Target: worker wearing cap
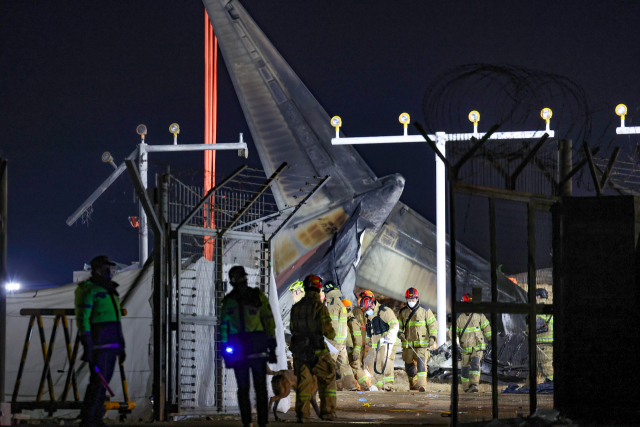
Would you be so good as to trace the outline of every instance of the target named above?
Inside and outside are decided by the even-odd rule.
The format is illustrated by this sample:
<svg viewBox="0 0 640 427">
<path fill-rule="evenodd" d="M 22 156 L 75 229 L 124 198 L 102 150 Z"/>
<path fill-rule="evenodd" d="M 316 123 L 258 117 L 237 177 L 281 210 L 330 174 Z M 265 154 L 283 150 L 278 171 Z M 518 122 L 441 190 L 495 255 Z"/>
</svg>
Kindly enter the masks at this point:
<svg viewBox="0 0 640 427">
<path fill-rule="evenodd" d="M 223 357 L 228 368 L 233 368 L 238 388 L 237 395 L 243 426 L 251 426 L 250 375 L 251 370 L 256 397 L 258 425 L 262 427 L 268 425 L 268 398 L 266 376 L 266 363 L 276 363 L 275 352 L 276 347 L 275 330 L 275 321 L 267 298 L 260 289 L 248 287 L 246 270 L 241 266 L 234 266 L 229 271 L 229 280 L 234 289 L 222 300 L 220 329 Z"/>
<path fill-rule="evenodd" d="M 536 317 L 536 334 L 537 356 L 537 361 L 540 372 L 547 382 L 552 382 L 554 373 L 553 364 L 553 315 L 539 314 Z M 547 289 L 539 288 L 536 291 L 536 299 L 538 304 L 544 304 L 548 297 Z"/>
<path fill-rule="evenodd" d="M 396 340 L 399 328 L 399 323 L 393 311 L 385 305 L 377 302 L 374 297 L 364 295 L 360 300 L 360 306 L 367 316 L 367 332 L 371 339 L 372 346 L 370 351 L 375 352 L 373 369 L 374 367 L 375 385 L 378 390 L 391 391 L 396 391 L 393 385 L 394 381 L 394 367 Z"/>
<path fill-rule="evenodd" d="M 484 314 L 476 313 L 463 313 L 456 319 L 456 335 L 459 339 L 462 357 L 461 384 L 465 392 L 479 392 L 478 388 L 480 376 L 480 365 L 486 345 L 485 338 L 490 340 L 492 333 L 490 324 Z M 461 299 L 462 302 L 472 302 L 471 295 L 467 293 Z"/>
<path fill-rule="evenodd" d="M 297 377 L 295 411 L 298 422 L 305 422 L 310 420 L 310 407 L 312 396 L 314 376 L 317 378 L 318 392 L 321 401 L 320 410 L 322 420 L 335 420 L 336 396 L 336 369 L 323 338 L 334 339 L 336 334 L 333 327 L 328 309 L 320 300 L 320 292 L 322 288 L 322 281 L 318 276 L 311 274 L 304 279 L 305 296 L 293 306 L 291 313 L 291 328 L 292 336 L 290 349 L 293 355 L 294 371 Z"/>
<path fill-rule="evenodd" d="M 348 328 L 347 324 L 348 314 L 347 310 L 342 301 L 343 297 L 339 287 L 333 281 L 329 281 L 324 284 L 323 289 L 326 296 L 325 302 L 331 318 L 333 327 L 336 332 L 336 337 L 328 342 L 337 349 L 337 353 L 331 353 L 332 358 L 336 363 L 339 375 L 338 379 L 343 378 L 342 387 L 347 389 L 356 388 L 356 384 L 353 371 L 350 365 L 350 360 L 347 353 L 346 344 L 348 333 Z"/>
<path fill-rule="evenodd" d="M 121 324 L 121 309 L 119 301 L 119 295 L 116 289 L 119 285 L 111 280 L 112 276 L 111 267 L 117 265 L 109 260 L 107 256 L 101 255 L 91 260 L 91 278 L 78 284 L 75 293 L 75 312 L 78 328 L 78 332 L 84 351 L 82 359 L 90 364 L 90 379 L 86 391 L 80 416 L 81 420 L 80 426 L 103 426 L 104 406 L 106 390 L 100 377 L 101 375 L 108 384 L 113 374 L 117 358 L 119 354 L 123 363 L 125 358 L 125 344 Z"/>
<path fill-rule="evenodd" d="M 400 328 L 399 336 L 402 343 L 403 350 L 402 355 L 409 380 L 410 390 L 417 390 L 421 392 L 426 392 L 427 376 L 426 368 L 430 355 L 429 349 L 436 349 L 438 324 L 432 310 L 421 307 L 419 303 L 419 295 L 417 289 L 410 287 L 405 294 L 407 305 L 400 310 L 398 317 Z"/>
<path fill-rule="evenodd" d="M 361 357 L 364 345 L 364 341 L 360 323 L 358 321 L 352 313 L 352 309 L 353 305 L 351 301 L 347 299 L 343 299 L 342 301 L 348 313 L 347 322 L 348 332 L 346 345 L 350 365 L 357 383 L 356 388 L 359 391 L 363 389 L 368 389 L 369 385 L 369 377 L 362 368 Z"/>
</svg>

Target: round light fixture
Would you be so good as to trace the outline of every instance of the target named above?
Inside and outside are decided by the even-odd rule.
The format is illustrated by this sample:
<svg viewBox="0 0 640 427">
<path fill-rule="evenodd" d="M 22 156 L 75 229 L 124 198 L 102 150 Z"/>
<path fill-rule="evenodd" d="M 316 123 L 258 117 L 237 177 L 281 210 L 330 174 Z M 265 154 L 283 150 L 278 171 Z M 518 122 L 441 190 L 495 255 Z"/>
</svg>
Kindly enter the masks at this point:
<svg viewBox="0 0 640 427">
<path fill-rule="evenodd" d="M 399 121 L 406 127 L 410 122 L 410 115 L 407 113 L 402 113 L 399 117 Z"/>
<path fill-rule="evenodd" d="M 136 132 L 143 137 L 147 134 L 147 127 L 143 124 L 137 125 Z"/>
<path fill-rule="evenodd" d="M 615 111 L 617 115 L 623 118 L 627 113 L 627 109 L 626 105 L 622 104 L 620 104 L 615 107 Z"/>
<path fill-rule="evenodd" d="M 178 136 L 176 135 L 180 133 L 180 128 L 178 124 L 176 123 L 174 123 L 170 125 L 169 129 L 170 133 L 174 134 L 174 136 Z"/>
<path fill-rule="evenodd" d="M 334 116 L 331 120 L 331 125 L 337 129 L 338 131 L 342 124 L 341 118 L 338 116 Z"/>
<path fill-rule="evenodd" d="M 480 120 L 480 114 L 478 111 L 474 110 L 470 112 L 468 116 L 469 120 L 475 124 L 477 124 Z"/>
<path fill-rule="evenodd" d="M 110 163 L 113 162 L 113 158 L 109 152 L 104 152 L 101 156 L 101 160 L 106 163 Z"/>
<path fill-rule="evenodd" d="M 543 108 L 541 111 L 541 118 L 543 118 L 548 124 L 549 122 L 549 121 L 552 116 L 552 110 L 549 108 Z"/>
</svg>

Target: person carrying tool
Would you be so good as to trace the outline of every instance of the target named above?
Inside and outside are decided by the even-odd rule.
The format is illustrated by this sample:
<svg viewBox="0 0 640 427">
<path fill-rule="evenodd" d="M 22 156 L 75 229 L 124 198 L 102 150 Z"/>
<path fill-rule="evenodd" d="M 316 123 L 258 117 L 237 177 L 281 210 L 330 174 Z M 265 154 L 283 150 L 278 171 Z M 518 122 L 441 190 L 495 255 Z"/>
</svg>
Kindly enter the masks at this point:
<svg viewBox="0 0 640 427">
<path fill-rule="evenodd" d="M 226 367 L 234 369 L 237 385 L 237 397 L 243 426 L 251 426 L 250 375 L 251 370 L 256 397 L 258 425 L 262 427 L 268 425 L 268 397 L 266 376 L 267 362 L 276 364 L 276 356 L 275 321 L 267 298 L 261 290 L 248 286 L 247 274 L 243 266 L 234 266 L 229 271 L 229 280 L 234 289 L 224 297 L 221 308 L 220 331 L 222 354 Z"/>
<path fill-rule="evenodd" d="M 303 286 L 303 281 L 296 281 L 290 285 L 288 289 L 292 294 L 294 304 L 298 302 L 304 297 L 305 293 Z"/>
<path fill-rule="evenodd" d="M 317 378 L 318 390 L 320 401 L 321 419 L 326 420 L 334 420 L 336 404 L 336 366 L 323 339 L 334 339 L 336 335 L 327 307 L 320 300 L 320 292 L 322 288 L 322 282 L 319 276 L 311 274 L 304 279 L 305 296 L 297 303 L 293 307 L 291 311 L 291 328 L 292 336 L 290 349 L 293 355 L 294 371 L 297 377 L 295 411 L 298 422 L 307 422 L 310 418 L 310 406 L 314 376 Z"/>
<path fill-rule="evenodd" d="M 352 312 L 352 302 L 346 298 L 342 300 L 348 314 L 347 322 L 348 330 L 347 343 L 349 362 L 350 365 L 354 374 L 354 377 L 357 383 L 355 388 L 359 391 L 363 389 L 368 389 L 369 385 L 368 383 L 369 377 L 362 368 L 361 356 L 364 345 L 364 339 L 360 323 L 355 317 Z"/>
<path fill-rule="evenodd" d="M 431 310 L 421 307 L 419 303 L 419 295 L 417 289 L 410 287 L 405 294 L 407 305 L 400 310 L 398 317 L 400 328 L 399 337 L 402 343 L 403 350 L 402 355 L 409 381 L 410 390 L 417 390 L 421 392 L 426 392 L 427 376 L 426 366 L 430 356 L 429 349 L 436 349 L 438 324 Z"/>
<path fill-rule="evenodd" d="M 465 392 L 479 392 L 478 388 L 480 376 L 480 362 L 482 359 L 483 353 L 486 348 L 485 337 L 490 340 L 492 333 L 490 324 L 484 314 L 476 313 L 464 313 L 459 315 L 456 321 L 456 336 L 459 337 L 459 342 L 461 349 L 462 360 L 461 383 Z M 461 299 L 462 302 L 472 302 L 471 295 L 466 292 Z"/>
<path fill-rule="evenodd" d="M 87 427 L 104 426 L 104 404 L 106 393 L 105 382 L 107 385 L 113 374 L 117 357 L 120 356 L 122 364 L 126 358 L 124 338 L 121 325 L 121 309 L 116 288 L 120 285 L 111 280 L 112 276 L 111 267 L 117 265 L 109 260 L 107 256 L 101 255 L 91 260 L 91 277 L 87 280 L 79 283 L 75 293 L 75 313 L 78 326 L 78 332 L 84 351 L 81 360 L 90 363 L 90 380 L 86 391 L 80 416 L 81 420 L 80 427 Z"/>
<path fill-rule="evenodd" d="M 375 385 L 378 390 L 395 391 L 394 384 L 394 374 L 395 346 L 399 327 L 399 323 L 395 315 L 391 309 L 385 305 L 377 303 L 374 297 L 364 295 L 360 301 L 360 306 L 367 316 L 367 333 L 371 338 L 371 351 L 375 352 L 374 365 L 374 369 Z"/>
<path fill-rule="evenodd" d="M 539 314 L 536 317 L 536 333 L 537 357 L 538 367 L 542 376 L 545 378 L 545 382 L 553 382 L 554 369 L 553 368 L 553 315 Z M 548 299 L 548 293 L 546 289 L 540 288 L 536 290 L 536 299 L 538 304 L 544 304 L 546 299 Z"/>
<path fill-rule="evenodd" d="M 325 302 L 331 318 L 333 327 L 336 332 L 336 337 L 328 342 L 335 347 L 338 351 L 337 353 L 330 353 L 335 363 L 336 361 L 338 375 L 337 379 L 343 379 L 342 383 L 342 387 L 348 389 L 356 389 L 356 383 L 346 348 L 346 343 L 348 335 L 348 328 L 347 324 L 348 314 L 347 310 L 342 301 L 343 296 L 338 286 L 333 281 L 329 281 L 324 284 L 323 289 L 326 296 Z"/>
</svg>

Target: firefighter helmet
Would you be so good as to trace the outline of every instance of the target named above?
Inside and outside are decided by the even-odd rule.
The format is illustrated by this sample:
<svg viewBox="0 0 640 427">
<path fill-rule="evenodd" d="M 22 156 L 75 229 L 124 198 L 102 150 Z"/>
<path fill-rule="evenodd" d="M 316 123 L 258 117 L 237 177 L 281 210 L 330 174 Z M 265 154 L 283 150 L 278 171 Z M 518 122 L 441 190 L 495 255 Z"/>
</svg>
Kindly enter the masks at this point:
<svg viewBox="0 0 640 427">
<path fill-rule="evenodd" d="M 314 289 L 319 292 L 322 288 L 322 279 L 318 276 L 311 274 L 304 278 L 303 285 L 306 292 L 309 289 Z"/>
<path fill-rule="evenodd" d="M 462 296 L 461 301 L 462 302 L 472 302 L 472 298 L 470 294 L 468 293 L 466 293 Z"/>
<path fill-rule="evenodd" d="M 303 290 L 303 281 L 299 281 L 301 280 L 294 282 L 289 286 L 288 290 L 292 292 L 298 290 Z"/>
<path fill-rule="evenodd" d="M 346 309 L 351 310 L 352 308 L 352 302 L 350 300 L 346 299 L 342 299 L 342 302 Z"/>
<path fill-rule="evenodd" d="M 323 289 L 325 293 L 326 294 L 334 290 L 339 290 L 339 287 L 332 281 L 328 281 L 323 285 Z"/>
<path fill-rule="evenodd" d="M 538 288 L 537 290 L 536 288 L 536 297 L 539 297 L 544 299 L 548 299 L 548 293 L 546 289 L 542 288 Z"/>
<path fill-rule="evenodd" d="M 375 299 L 374 297 L 365 295 L 359 299 L 359 305 L 362 310 L 365 311 L 371 308 L 372 309 L 375 303 Z"/>
<path fill-rule="evenodd" d="M 418 290 L 412 287 L 406 290 L 405 297 L 407 299 L 419 298 L 419 295 Z"/>
<path fill-rule="evenodd" d="M 361 292 L 359 296 L 361 299 L 363 296 L 367 296 L 374 297 L 374 295 L 372 291 L 368 290 L 365 290 Z"/>
</svg>

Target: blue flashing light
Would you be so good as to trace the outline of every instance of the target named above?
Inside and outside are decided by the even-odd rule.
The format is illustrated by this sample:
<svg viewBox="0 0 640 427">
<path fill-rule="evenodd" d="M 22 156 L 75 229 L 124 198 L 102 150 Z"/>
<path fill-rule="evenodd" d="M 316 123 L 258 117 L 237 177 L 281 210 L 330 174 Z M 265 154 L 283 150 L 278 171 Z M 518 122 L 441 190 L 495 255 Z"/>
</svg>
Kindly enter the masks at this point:
<svg viewBox="0 0 640 427">
<path fill-rule="evenodd" d="M 233 354 L 234 351 L 232 347 L 226 347 L 225 351 L 230 354 Z"/>
</svg>

